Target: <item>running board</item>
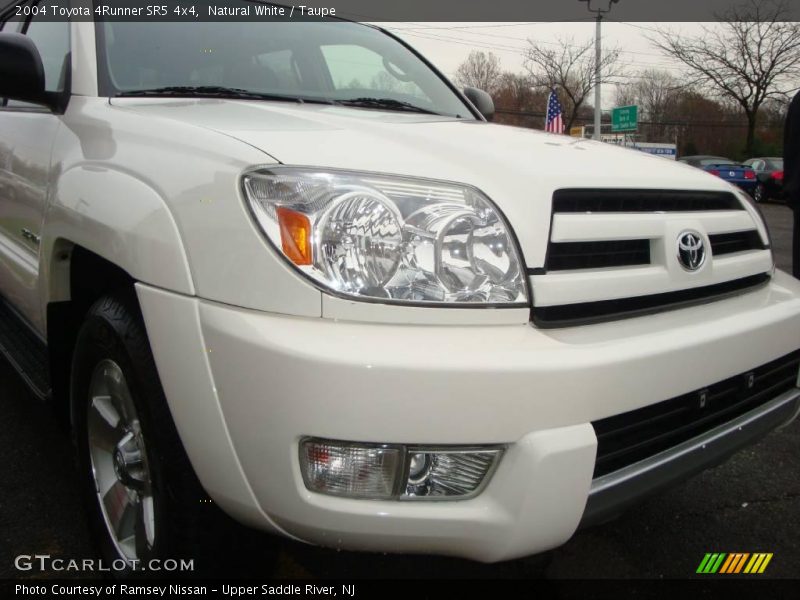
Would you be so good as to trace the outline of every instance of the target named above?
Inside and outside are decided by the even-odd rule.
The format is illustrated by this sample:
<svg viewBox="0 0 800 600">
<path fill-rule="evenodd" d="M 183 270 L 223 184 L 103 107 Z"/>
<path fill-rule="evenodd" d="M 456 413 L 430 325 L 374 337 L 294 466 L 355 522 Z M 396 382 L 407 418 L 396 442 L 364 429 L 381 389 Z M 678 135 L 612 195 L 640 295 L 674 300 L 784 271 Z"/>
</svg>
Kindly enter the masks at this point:
<svg viewBox="0 0 800 600">
<path fill-rule="evenodd" d="M 9 304 L 0 297 L 0 356 L 4 356 L 38 398 L 44 400 L 51 396 L 51 389 L 49 369 L 49 358 L 46 344 L 30 327 Z"/>
</svg>

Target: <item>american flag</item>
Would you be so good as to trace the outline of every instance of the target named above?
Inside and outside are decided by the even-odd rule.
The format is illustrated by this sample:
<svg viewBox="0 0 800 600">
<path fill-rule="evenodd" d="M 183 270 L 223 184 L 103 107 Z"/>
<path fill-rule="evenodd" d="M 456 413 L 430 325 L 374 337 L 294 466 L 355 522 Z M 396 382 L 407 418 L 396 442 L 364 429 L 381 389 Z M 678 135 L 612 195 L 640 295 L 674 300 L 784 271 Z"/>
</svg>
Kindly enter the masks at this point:
<svg viewBox="0 0 800 600">
<path fill-rule="evenodd" d="M 545 132 L 554 133 L 562 134 L 564 131 L 564 124 L 562 116 L 562 107 L 558 99 L 555 88 L 552 88 L 548 100 L 548 106 L 545 125 Z"/>
</svg>

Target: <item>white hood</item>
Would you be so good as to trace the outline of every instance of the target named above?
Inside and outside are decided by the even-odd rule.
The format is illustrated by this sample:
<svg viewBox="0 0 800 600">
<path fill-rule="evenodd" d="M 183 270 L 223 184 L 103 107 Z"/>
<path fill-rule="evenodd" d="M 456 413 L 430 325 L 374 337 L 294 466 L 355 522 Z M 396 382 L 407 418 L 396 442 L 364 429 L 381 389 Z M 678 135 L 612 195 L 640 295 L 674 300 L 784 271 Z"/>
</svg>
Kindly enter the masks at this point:
<svg viewBox="0 0 800 600">
<path fill-rule="evenodd" d="M 697 169 L 649 155 L 596 142 L 545 133 L 528 129 L 426 115 L 320 105 L 209 99 L 116 99 L 112 104 L 147 115 L 170 118 L 220 132 L 254 146 L 283 164 L 328 167 L 407 175 L 467 183 L 481 189 L 503 210 L 517 233 L 529 266 L 543 265 L 550 218 L 552 191 L 567 187 L 592 187 L 731 190 L 724 182 Z"/>
</svg>

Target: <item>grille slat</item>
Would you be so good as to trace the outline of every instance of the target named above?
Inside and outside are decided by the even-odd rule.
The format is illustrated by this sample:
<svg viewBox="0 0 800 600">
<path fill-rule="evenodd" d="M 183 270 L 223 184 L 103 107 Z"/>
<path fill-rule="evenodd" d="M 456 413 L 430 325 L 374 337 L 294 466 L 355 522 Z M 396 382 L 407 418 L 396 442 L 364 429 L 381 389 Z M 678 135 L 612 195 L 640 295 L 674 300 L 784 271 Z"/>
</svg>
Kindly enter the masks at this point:
<svg viewBox="0 0 800 600">
<path fill-rule="evenodd" d="M 643 419 L 634 423 L 630 423 L 602 433 L 597 433 L 598 440 L 603 440 L 626 435 L 643 427 L 648 426 L 648 427 L 656 425 L 658 422 L 678 415 L 689 410 L 687 406 L 682 406 L 662 414 L 658 414 L 652 417 Z"/>
<path fill-rule="evenodd" d="M 717 256 L 737 252 L 766 249 L 757 230 L 750 230 L 721 234 L 715 234 L 709 235 L 712 251 L 712 255 Z"/>
<path fill-rule="evenodd" d="M 546 263 L 546 271 L 553 271 L 640 265 L 650 263 L 650 244 L 648 239 L 642 240 L 629 240 L 551 243 L 548 252 Z"/>
<path fill-rule="evenodd" d="M 660 447 L 666 440 L 682 437 L 689 439 L 699 434 L 758 406 L 760 400 L 767 401 L 779 394 L 776 390 L 784 391 L 793 385 L 797 377 L 787 379 L 764 390 L 752 398 L 747 398 L 720 410 L 673 430 L 661 433 L 630 446 L 609 453 L 598 459 L 598 465 L 602 465 L 610 461 L 619 460 L 624 456 L 641 454 L 648 448 Z M 648 454 L 652 455 L 665 448 L 661 448 Z M 611 439 L 606 436 L 606 440 Z"/>
<path fill-rule="evenodd" d="M 553 198 L 553 213 L 610 212 L 677 212 L 731 210 L 745 210 L 733 193 L 723 192 L 710 192 L 682 190 L 579 189 L 564 189 L 555 191 Z"/>
<path fill-rule="evenodd" d="M 800 364 L 800 350 L 759 367 L 748 373 L 736 376 L 714 384 L 703 390 L 699 390 L 643 408 L 597 421 L 592 423 L 599 441 L 594 477 L 598 477 L 642 460 L 706 432 L 751 410 L 760 406 L 796 385 L 798 368 Z M 707 394 L 705 407 L 700 408 L 700 391 Z M 753 380 L 752 388 L 748 383 L 751 376 Z"/>
<path fill-rule="evenodd" d="M 546 271 L 557 271 L 612 267 L 634 266 L 651 264 L 650 243 L 648 239 L 630 240 L 597 241 L 579 242 L 550 242 L 546 263 Z M 721 234 L 710 234 L 709 238 L 713 256 L 719 256 L 731 253 L 766 249 L 757 230 L 750 230 Z"/>
<path fill-rule="evenodd" d="M 532 312 L 534 324 L 542 328 L 551 328 L 573 326 L 633 317 L 682 307 L 717 300 L 729 295 L 762 285 L 771 277 L 765 273 L 713 285 L 657 294 L 610 300 L 550 306 L 534 306 Z"/>
</svg>

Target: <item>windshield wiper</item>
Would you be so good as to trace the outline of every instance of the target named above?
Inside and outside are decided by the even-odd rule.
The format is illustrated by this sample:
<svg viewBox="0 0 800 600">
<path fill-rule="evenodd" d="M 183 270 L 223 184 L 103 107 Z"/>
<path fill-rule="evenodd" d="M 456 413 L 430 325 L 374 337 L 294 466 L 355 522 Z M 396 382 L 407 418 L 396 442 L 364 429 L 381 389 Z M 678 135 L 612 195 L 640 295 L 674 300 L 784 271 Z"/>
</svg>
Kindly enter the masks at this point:
<svg viewBox="0 0 800 600">
<path fill-rule="evenodd" d="M 258 92 L 243 89 L 220 86 L 167 86 L 158 88 L 124 91 L 117 94 L 118 97 L 137 96 L 162 96 L 185 97 L 211 97 L 281 101 L 299 103 L 312 103 L 333 104 L 333 101 L 322 99 L 291 96 Z"/>
<path fill-rule="evenodd" d="M 440 113 L 418 106 L 408 102 L 387 98 L 364 97 L 345 100 L 337 100 L 335 104 L 364 108 L 369 108 L 400 111 L 406 111 L 413 112 L 436 115 L 442 115 Z"/>
</svg>

